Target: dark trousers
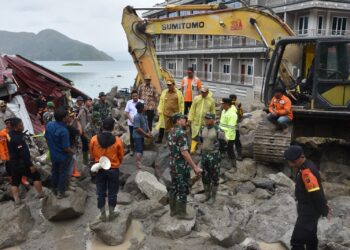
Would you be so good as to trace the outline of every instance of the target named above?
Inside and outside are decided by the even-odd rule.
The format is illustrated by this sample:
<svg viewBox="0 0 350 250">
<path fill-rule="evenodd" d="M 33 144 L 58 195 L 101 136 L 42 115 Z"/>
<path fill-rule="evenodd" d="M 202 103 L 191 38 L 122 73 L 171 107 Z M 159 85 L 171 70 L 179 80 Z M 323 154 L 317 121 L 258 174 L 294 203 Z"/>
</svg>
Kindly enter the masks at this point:
<svg viewBox="0 0 350 250">
<path fill-rule="evenodd" d="M 148 122 L 148 126 L 150 131 L 152 131 L 152 126 L 155 115 L 155 111 L 153 110 L 146 110 L 145 112 Z"/>
<path fill-rule="evenodd" d="M 242 153 L 242 146 L 240 140 L 240 133 L 238 129 L 236 129 L 236 133 L 235 144 L 236 150 L 239 155 Z"/>
<path fill-rule="evenodd" d="M 234 148 L 235 144 L 235 140 L 229 140 L 228 142 L 227 140 L 226 151 L 229 158 L 229 159 L 233 159 L 237 158 L 235 156 Z"/>
<path fill-rule="evenodd" d="M 164 136 L 165 130 L 164 128 L 161 128 L 159 129 L 158 142 L 162 142 Z"/>
<path fill-rule="evenodd" d="M 119 188 L 119 169 L 114 169 L 104 170 L 102 169 L 97 172 L 96 179 L 97 204 L 98 208 L 100 209 L 104 207 L 106 203 L 106 198 L 108 194 L 108 205 L 111 207 L 115 207 L 117 203 L 117 195 Z"/>
<path fill-rule="evenodd" d="M 134 148 L 134 144 L 133 135 L 133 131 L 134 127 L 133 126 L 129 126 L 130 140 L 130 150 L 132 150 L 133 152 Z"/>
<path fill-rule="evenodd" d="M 88 152 L 89 150 L 89 141 L 87 137 L 83 135 L 81 136 L 82 146 L 82 152 Z"/>
<path fill-rule="evenodd" d="M 67 169 L 68 169 L 71 162 L 72 157 L 70 155 L 65 161 L 55 162 L 52 163 L 52 185 L 54 189 L 61 193 L 64 193 L 66 188 L 66 184 L 68 177 L 68 173 Z"/>
<path fill-rule="evenodd" d="M 317 250 L 318 248 L 317 227 L 319 216 L 315 215 L 311 215 L 309 214 L 307 215 L 299 214 L 295 225 L 291 240 L 291 250 Z"/>
<path fill-rule="evenodd" d="M 186 116 L 189 112 L 190 107 L 191 109 L 192 102 L 184 102 L 184 113 Z"/>
</svg>

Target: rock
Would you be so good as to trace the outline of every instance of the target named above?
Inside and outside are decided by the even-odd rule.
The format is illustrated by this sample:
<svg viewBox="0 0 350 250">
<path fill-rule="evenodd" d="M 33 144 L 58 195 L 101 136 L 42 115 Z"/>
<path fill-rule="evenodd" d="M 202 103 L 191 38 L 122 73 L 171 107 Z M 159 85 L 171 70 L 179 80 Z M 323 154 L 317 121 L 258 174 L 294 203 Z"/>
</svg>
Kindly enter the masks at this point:
<svg viewBox="0 0 350 250">
<path fill-rule="evenodd" d="M 350 229 L 342 225 L 342 219 L 338 218 L 333 218 L 329 221 L 327 218 L 323 218 L 319 220 L 318 229 L 318 235 L 320 248 L 322 249 L 324 245 L 325 245 L 329 242 L 331 242 L 336 243 L 341 245 L 345 245 L 350 243 Z"/>
<path fill-rule="evenodd" d="M 163 237 L 174 239 L 177 239 L 185 236 L 190 234 L 195 225 L 196 220 L 195 217 L 191 220 L 179 220 L 175 218 L 177 217 L 170 217 L 170 213 L 168 212 L 160 218 L 156 224 L 153 231 L 153 235 Z"/>
<path fill-rule="evenodd" d="M 143 200 L 145 201 L 135 202 L 131 206 L 131 209 L 132 217 L 135 219 L 144 219 L 151 215 L 151 214 L 160 210 L 165 207 L 157 201 L 155 200 Z"/>
<path fill-rule="evenodd" d="M 118 120 L 124 115 L 122 111 L 118 108 L 112 108 L 111 113 L 112 117 L 117 120 Z"/>
<path fill-rule="evenodd" d="M 129 210 L 125 210 L 120 213 L 116 219 L 111 222 L 104 222 L 98 221 L 90 225 L 90 229 L 107 245 L 111 246 L 115 246 L 120 244 L 124 241 L 126 233 L 131 223 L 131 214 Z"/>
<path fill-rule="evenodd" d="M 288 189 L 294 190 L 295 186 L 295 183 L 288 177 L 284 174 L 280 172 L 276 174 L 271 174 L 267 175 L 267 177 L 275 182 L 275 185 L 290 188 Z"/>
<path fill-rule="evenodd" d="M 272 194 L 267 191 L 267 190 L 259 188 L 258 188 L 251 194 L 257 199 L 270 199 L 272 196 Z"/>
<path fill-rule="evenodd" d="M 320 168 L 325 177 L 326 181 L 328 182 L 341 183 L 345 180 L 349 180 L 350 176 L 349 165 L 338 163 L 337 163 L 333 160 L 331 161 L 321 161 L 320 166 Z M 338 158 L 345 158 L 343 154 L 342 156 Z"/>
<path fill-rule="evenodd" d="M 228 199 L 228 204 L 229 204 L 233 207 L 239 209 L 244 209 L 249 210 L 253 209 L 253 205 L 255 204 L 255 200 L 253 196 L 251 194 L 247 194 L 239 193 L 237 195 L 233 196 L 232 197 L 229 201 Z"/>
<path fill-rule="evenodd" d="M 224 174 L 229 180 L 238 181 L 247 181 L 255 177 L 256 173 L 256 162 L 251 159 L 245 158 L 244 160 L 240 162 L 238 160 L 237 165 L 237 169 L 233 174 L 231 169 L 230 171 L 229 171 Z"/>
<path fill-rule="evenodd" d="M 267 166 L 262 164 L 258 164 L 257 167 L 257 176 L 260 177 L 265 177 L 270 174 L 278 174 L 276 173 L 280 172 L 278 168 L 275 167 L 277 166 Z"/>
<path fill-rule="evenodd" d="M 164 184 L 167 187 L 171 185 L 171 179 L 170 168 L 166 168 L 164 172 L 162 174 L 160 178 L 160 182 Z"/>
<path fill-rule="evenodd" d="M 236 187 L 235 191 L 238 193 L 248 194 L 254 191 L 255 189 L 255 187 L 253 183 L 249 181 L 247 182 L 242 183 Z"/>
<path fill-rule="evenodd" d="M 0 249 L 8 248 L 9 247 L 16 246 L 25 241 L 26 241 L 28 232 L 31 230 L 34 224 L 34 220 L 32 216 L 29 208 L 27 205 L 23 205 L 15 209 L 13 202 L 5 202 L 0 205 L 0 226 L 1 224 L 0 233 L 1 237 L 0 238 Z"/>
<path fill-rule="evenodd" d="M 61 199 L 57 199 L 56 196 L 51 193 L 47 195 L 47 196 L 43 201 L 42 208 L 42 212 L 45 218 L 49 220 L 54 221 L 66 220 L 76 218 L 80 216 L 84 213 L 87 196 L 87 194 L 82 188 L 78 188 L 73 192 L 70 191 L 66 192 L 69 196 L 65 198 Z"/>
<path fill-rule="evenodd" d="M 243 249 L 244 250 L 261 250 L 260 246 L 259 246 L 258 242 L 257 242 L 252 238 L 246 238 L 240 245 Z"/>
<path fill-rule="evenodd" d="M 339 196 L 329 201 L 329 206 L 333 209 L 333 213 L 332 213 L 334 217 L 338 217 L 342 219 L 343 223 L 343 225 L 349 228 L 350 228 L 350 197 L 348 196 Z"/>
<path fill-rule="evenodd" d="M 260 177 L 256 177 L 250 181 L 258 188 L 266 189 L 271 190 L 275 189 L 274 188 L 274 184 L 276 183 L 272 180 L 268 178 Z"/>
<path fill-rule="evenodd" d="M 144 151 L 142 159 L 142 164 L 145 166 L 150 167 L 154 167 L 155 165 L 156 160 L 158 155 L 157 152 L 151 151 Z"/>
<path fill-rule="evenodd" d="M 323 182 L 322 185 L 324 189 L 325 195 L 327 199 L 331 199 L 340 196 L 349 196 L 350 194 L 350 186 L 342 184 L 335 183 Z"/>
<path fill-rule="evenodd" d="M 145 194 L 149 199 L 153 199 L 159 201 L 163 200 L 167 198 L 167 190 L 165 186 L 159 182 L 155 176 L 147 172 L 141 171 L 139 171 L 136 176 L 135 181 L 137 185 L 141 192 Z"/>
<path fill-rule="evenodd" d="M 242 242 L 245 238 L 245 236 L 241 228 L 237 225 L 232 225 L 228 227 L 219 227 L 215 228 L 210 231 L 210 234 L 213 240 L 219 245 L 225 247 L 230 247 L 236 244 L 238 244 Z"/>
<path fill-rule="evenodd" d="M 119 192 L 117 196 L 117 204 L 124 205 L 129 205 L 133 200 L 131 195 L 127 193 L 123 192 Z"/>
<path fill-rule="evenodd" d="M 41 180 L 43 185 L 48 186 L 52 185 L 51 184 L 51 177 L 52 167 L 48 165 L 46 165 L 38 167 L 38 170 L 40 174 Z"/>
</svg>

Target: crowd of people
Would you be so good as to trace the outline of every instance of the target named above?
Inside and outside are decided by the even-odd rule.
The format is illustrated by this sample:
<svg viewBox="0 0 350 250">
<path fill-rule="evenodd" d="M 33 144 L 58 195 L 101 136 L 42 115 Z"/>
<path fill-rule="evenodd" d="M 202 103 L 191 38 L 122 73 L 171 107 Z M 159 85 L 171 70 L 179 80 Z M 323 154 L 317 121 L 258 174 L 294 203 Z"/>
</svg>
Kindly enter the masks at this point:
<svg viewBox="0 0 350 250">
<path fill-rule="evenodd" d="M 129 129 L 130 139 L 129 156 L 135 155 L 135 163 L 138 169 L 142 169 L 142 161 L 145 139 L 153 139 L 153 123 L 157 114 L 158 120 L 156 127 L 159 133 L 155 143 L 162 143 L 165 137 L 170 151 L 169 164 L 171 176 L 171 184 L 168 188 L 168 197 L 171 215 L 179 219 L 189 220 L 194 218 L 194 210 L 187 203 L 187 196 L 190 191 L 190 174 L 191 170 L 202 179 L 206 200 L 210 204 L 215 203 L 219 182 L 221 159 L 228 157 L 232 168 L 236 167 L 237 161 L 242 161 L 242 150 L 239 131 L 237 127 L 243 116 L 243 109 L 235 94 L 221 100 L 221 108 L 217 110 L 215 101 L 209 88 L 204 86 L 199 78 L 194 75 L 193 68 L 188 68 L 187 75 L 183 80 L 179 89 L 174 82 L 168 81 L 166 89 L 159 96 L 149 75 L 144 76 L 145 82 L 136 89 L 131 92 L 131 99 L 127 101 L 124 111 Z M 115 209 L 119 184 L 119 170 L 126 152 L 121 139 L 113 134 L 116 120 L 111 117 L 111 108 L 106 100 L 106 93 L 100 92 L 97 101 L 93 103 L 91 98 L 77 97 L 73 107 L 56 107 L 55 103 L 49 102 L 42 96 L 38 99 L 38 114 L 45 127 L 45 134 L 52 166 L 52 190 L 58 200 L 67 197 L 67 189 L 74 191 L 75 187 L 71 185 L 70 178 L 80 176 L 77 160 L 78 153 L 82 152 L 83 164 L 88 168 L 97 163 L 102 165 L 90 176 L 96 181 L 97 205 L 101 213 L 100 217 L 101 221 L 107 221 L 106 198 L 108 202 L 108 219 L 113 220 L 116 216 Z M 328 212 L 318 171 L 311 161 L 307 161 L 301 147 L 291 146 L 284 154 L 291 167 L 298 169 L 296 194 L 299 216 L 292 239 L 293 249 L 305 249 L 299 247 L 307 243 L 311 248 L 317 245 L 317 221 L 320 216 L 326 216 Z M 32 162 L 29 149 L 25 139 L 23 122 L 8 110 L 4 101 L 0 101 L 0 121 L 1 129 L 0 136 L 1 160 L 5 162 L 6 168 L 10 177 L 11 189 L 16 206 L 21 204 L 18 186 L 26 180 L 21 177 L 27 177 L 32 180 L 39 199 L 45 197 L 40 179 L 39 171 Z M 271 101 L 267 119 L 276 125 L 276 130 L 285 130 L 292 121 L 293 115 L 289 98 L 283 94 L 283 90 L 277 88 Z M 197 146 L 200 145 L 201 165 L 193 162 L 192 155 L 198 153 Z M 310 204 L 310 199 L 319 205 L 315 210 Z M 101 163 L 101 158 L 108 159 L 107 167 Z M 308 230 L 309 225 L 312 230 Z"/>
</svg>

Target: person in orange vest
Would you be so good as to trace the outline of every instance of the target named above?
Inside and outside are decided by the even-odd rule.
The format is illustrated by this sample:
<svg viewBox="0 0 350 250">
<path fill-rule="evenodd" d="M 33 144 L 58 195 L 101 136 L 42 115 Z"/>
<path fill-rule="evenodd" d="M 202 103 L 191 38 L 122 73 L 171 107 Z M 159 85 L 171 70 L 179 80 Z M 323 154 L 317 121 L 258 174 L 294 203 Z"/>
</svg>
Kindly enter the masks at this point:
<svg viewBox="0 0 350 250">
<path fill-rule="evenodd" d="M 124 149 L 122 140 L 118 137 L 113 135 L 114 125 L 115 127 L 115 122 L 113 118 L 107 118 L 103 121 L 102 128 L 102 132 L 97 135 L 93 136 L 90 142 L 90 152 L 92 163 L 98 163 L 101 157 L 103 156 L 107 157 L 110 161 L 111 165 L 110 169 L 99 169 L 96 175 L 97 204 L 97 205 L 101 212 L 100 221 L 107 221 L 106 211 L 105 207 L 107 194 L 108 192 L 109 217 L 109 221 L 113 220 L 116 216 L 116 212 L 114 210 L 117 203 L 117 195 L 119 188 L 119 168 L 122 162 L 124 155 Z"/>
<path fill-rule="evenodd" d="M 184 110 L 184 114 L 187 115 L 192 104 L 194 97 L 200 94 L 199 91 L 201 90 L 202 86 L 202 82 L 198 77 L 194 76 L 194 71 L 192 67 L 188 67 L 187 72 L 187 76 L 183 78 L 181 85 L 181 89 L 184 97 L 184 102 L 185 106 Z"/>
<path fill-rule="evenodd" d="M 267 117 L 268 120 L 272 123 L 276 125 L 276 129 L 279 130 L 283 130 L 287 129 L 289 124 L 291 124 L 293 117 L 292 106 L 291 102 L 289 98 L 283 94 L 283 89 L 279 87 L 277 87 L 274 91 L 274 96 L 271 101 L 269 107 L 269 112 L 270 112 Z"/>
</svg>

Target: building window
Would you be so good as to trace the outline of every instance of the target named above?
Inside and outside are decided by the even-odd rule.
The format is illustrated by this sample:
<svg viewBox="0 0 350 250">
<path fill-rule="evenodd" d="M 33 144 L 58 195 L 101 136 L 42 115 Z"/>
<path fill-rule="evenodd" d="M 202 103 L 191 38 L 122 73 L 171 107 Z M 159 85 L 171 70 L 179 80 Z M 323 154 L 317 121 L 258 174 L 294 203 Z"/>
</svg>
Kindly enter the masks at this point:
<svg viewBox="0 0 350 250">
<path fill-rule="evenodd" d="M 172 12 L 167 15 L 170 17 L 177 17 L 178 15 L 178 13 L 176 12 Z"/>
<path fill-rule="evenodd" d="M 168 62 L 167 65 L 167 69 L 170 70 L 176 70 L 176 62 Z"/>
<path fill-rule="evenodd" d="M 317 33 L 320 34 L 324 33 L 323 32 L 323 16 L 318 16 L 318 29 Z"/>
<path fill-rule="evenodd" d="M 346 28 L 347 24 L 347 18 L 343 17 L 333 17 L 332 28 L 332 34 L 335 35 L 344 35 L 345 33 Z"/>
<path fill-rule="evenodd" d="M 188 62 L 188 67 L 192 67 L 195 72 L 197 69 L 197 60 L 195 59 L 189 59 Z"/>
<path fill-rule="evenodd" d="M 197 35 L 191 35 L 190 38 L 191 41 L 196 42 L 197 40 Z"/>
<path fill-rule="evenodd" d="M 247 68 L 247 75 L 253 75 L 253 66 L 252 65 L 248 65 Z"/>
<path fill-rule="evenodd" d="M 301 16 L 300 18 L 299 16 L 298 32 L 298 34 L 307 34 L 308 32 L 308 21 L 309 17 L 307 16 Z"/>
<path fill-rule="evenodd" d="M 231 68 L 230 64 L 226 63 L 224 63 L 223 66 L 223 73 L 226 74 L 230 74 L 230 66 Z"/>
</svg>

